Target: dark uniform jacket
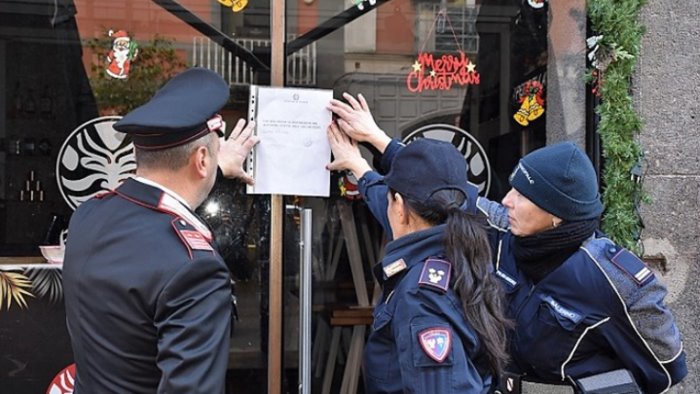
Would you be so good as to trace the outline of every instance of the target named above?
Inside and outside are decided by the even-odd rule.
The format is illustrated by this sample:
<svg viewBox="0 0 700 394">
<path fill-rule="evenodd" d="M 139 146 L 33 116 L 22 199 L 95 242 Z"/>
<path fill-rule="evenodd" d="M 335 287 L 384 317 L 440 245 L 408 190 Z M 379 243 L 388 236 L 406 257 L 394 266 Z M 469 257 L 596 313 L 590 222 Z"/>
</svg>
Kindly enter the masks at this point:
<svg viewBox="0 0 700 394">
<path fill-rule="evenodd" d="M 70 221 L 63 273 L 67 322 L 78 372 L 74 390 L 77 394 L 108 393 L 223 393 L 230 341 L 231 297 L 229 273 L 221 258 L 211 245 L 211 235 L 207 228 L 190 210 L 174 197 L 157 187 L 130 179 L 113 192 L 85 202 L 76 211 Z"/>
<path fill-rule="evenodd" d="M 363 354 L 363 371 L 366 393 L 488 393 L 492 380 L 477 334 L 467 321 L 457 295 L 452 288 L 452 264 L 444 259 L 443 236 L 446 226 L 440 225 L 426 230 L 415 232 L 390 242 L 386 247 L 384 259 L 375 266 L 374 273 L 383 290 L 383 296 L 374 311 L 374 322 Z M 391 238 L 391 232 L 386 214 L 388 190 L 377 172 L 369 172 L 359 180 L 360 190 L 369 207 Z"/>
<path fill-rule="evenodd" d="M 511 369 L 530 380 L 548 383 L 560 383 L 620 368 L 630 369 L 638 384 L 645 393 L 661 393 L 681 380 L 688 374 L 680 333 L 671 312 L 664 303 L 666 288 L 638 258 L 599 233 L 594 234 L 565 262 L 535 286 L 518 268 L 512 252 L 513 235 L 508 229 L 507 209 L 501 205 L 478 197 L 478 209 L 484 214 L 492 228 L 492 246 L 494 251 L 495 273 L 501 280 L 507 293 L 509 317 L 515 321 L 516 326 L 510 340 Z M 388 169 L 394 156 L 403 146 L 396 140 L 392 140 L 378 163 L 383 169 Z M 359 181 L 361 191 L 374 181 L 370 177 Z"/>
<path fill-rule="evenodd" d="M 568 260 L 535 285 L 519 269 L 512 252 L 514 236 L 507 229 L 507 219 L 502 217 L 504 211 L 500 205 L 480 199 L 479 207 L 489 218 L 496 232 L 495 274 L 501 279 L 507 294 L 509 317 L 515 320 L 516 327 L 511 339 L 512 370 L 530 380 L 550 383 L 563 382 L 624 367 L 632 372 L 639 387 L 646 393 L 661 393 L 680 380 L 688 373 L 680 334 L 670 310 L 664 304 L 666 288 L 646 265 L 630 252 L 616 245 L 600 233 L 593 234 Z"/>
</svg>

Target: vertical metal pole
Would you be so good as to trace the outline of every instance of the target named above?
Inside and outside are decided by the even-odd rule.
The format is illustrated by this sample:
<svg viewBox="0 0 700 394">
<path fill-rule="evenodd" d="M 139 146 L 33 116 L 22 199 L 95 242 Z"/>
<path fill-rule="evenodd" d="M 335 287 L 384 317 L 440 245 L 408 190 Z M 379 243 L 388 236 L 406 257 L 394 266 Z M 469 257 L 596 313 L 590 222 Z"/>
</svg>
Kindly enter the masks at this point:
<svg viewBox="0 0 700 394">
<path fill-rule="evenodd" d="M 301 210 L 301 218 L 300 225 L 301 229 L 300 254 L 300 289 L 301 295 L 300 299 L 299 340 L 299 394 L 311 394 L 311 342 L 312 290 L 312 210 L 308 208 Z"/>
<path fill-rule="evenodd" d="M 268 368 L 268 394 L 281 394 L 282 363 L 283 345 L 282 336 L 283 304 L 282 306 L 283 266 L 282 256 L 283 216 L 284 212 L 283 197 L 279 195 L 271 195 L 270 269 L 269 276 L 269 307 Z M 284 85 L 284 61 L 285 53 L 284 49 L 285 31 L 285 0 L 271 0 L 271 17 L 270 21 L 272 46 L 271 51 L 271 86 L 281 87 Z"/>
<path fill-rule="evenodd" d="M 207 39 L 207 57 L 206 68 L 211 70 L 211 43 L 212 43 L 211 39 Z"/>
</svg>

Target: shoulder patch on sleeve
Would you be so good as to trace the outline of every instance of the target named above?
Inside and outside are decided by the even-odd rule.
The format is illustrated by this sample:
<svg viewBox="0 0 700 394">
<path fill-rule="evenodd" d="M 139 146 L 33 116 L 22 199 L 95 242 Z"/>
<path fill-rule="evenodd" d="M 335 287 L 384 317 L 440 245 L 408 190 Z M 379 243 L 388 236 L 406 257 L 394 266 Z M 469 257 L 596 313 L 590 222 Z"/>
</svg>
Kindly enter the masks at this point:
<svg viewBox="0 0 700 394">
<path fill-rule="evenodd" d="M 452 339 L 450 330 L 440 327 L 433 327 L 421 331 L 418 335 L 419 342 L 425 354 L 438 363 L 442 363 L 447 357 L 449 355 L 452 343 Z"/>
<path fill-rule="evenodd" d="M 421 287 L 428 287 L 440 291 L 444 293 L 448 291 L 451 274 L 451 263 L 440 259 L 430 258 L 425 261 L 418 283 Z"/>
<path fill-rule="evenodd" d="M 610 260 L 613 264 L 623 272 L 631 277 L 636 282 L 638 286 L 643 286 L 650 282 L 654 277 L 653 271 L 646 266 L 645 263 L 627 249 L 615 246 L 611 246 L 607 253 L 611 255 Z"/>
</svg>

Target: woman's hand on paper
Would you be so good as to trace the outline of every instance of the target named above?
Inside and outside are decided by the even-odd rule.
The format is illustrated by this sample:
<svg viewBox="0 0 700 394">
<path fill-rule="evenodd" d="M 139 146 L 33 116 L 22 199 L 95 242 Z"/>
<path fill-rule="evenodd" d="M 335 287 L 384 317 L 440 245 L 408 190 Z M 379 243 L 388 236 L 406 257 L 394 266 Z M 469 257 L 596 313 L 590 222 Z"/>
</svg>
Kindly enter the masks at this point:
<svg viewBox="0 0 700 394">
<path fill-rule="evenodd" d="M 224 137 L 220 138 L 220 147 L 218 155 L 218 164 L 226 178 L 238 178 L 250 185 L 254 184 L 254 179 L 250 175 L 246 173 L 243 167 L 249 154 L 254 146 L 259 142 L 259 138 L 253 135 L 253 131 L 256 123 L 252 121 L 246 125 L 245 119 L 239 119 L 228 138 Z"/>
<path fill-rule="evenodd" d="M 360 142 L 368 142 L 383 153 L 387 146 L 391 140 L 384 131 L 380 129 L 373 118 L 366 101 L 362 94 L 358 94 L 357 98 L 347 93 L 342 93 L 347 103 L 334 99 L 330 101 L 329 109 L 338 116 L 337 123 L 341 130 L 354 140 Z"/>
<path fill-rule="evenodd" d="M 328 128 L 328 139 L 334 158 L 334 160 L 325 167 L 332 171 L 350 170 L 358 180 L 367 172 L 371 170 L 371 168 L 365 159 L 361 155 L 357 142 L 353 140 L 346 134 L 339 129 L 337 124 L 334 121 Z"/>
</svg>

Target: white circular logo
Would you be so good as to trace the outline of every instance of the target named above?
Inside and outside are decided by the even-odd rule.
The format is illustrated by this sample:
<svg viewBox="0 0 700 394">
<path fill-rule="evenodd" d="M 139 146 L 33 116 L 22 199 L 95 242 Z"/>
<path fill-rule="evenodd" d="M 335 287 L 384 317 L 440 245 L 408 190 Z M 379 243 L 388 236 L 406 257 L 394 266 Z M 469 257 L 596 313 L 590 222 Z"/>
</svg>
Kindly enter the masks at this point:
<svg viewBox="0 0 700 394">
<path fill-rule="evenodd" d="M 489 161 L 484 149 L 474 137 L 464 130 L 458 127 L 447 124 L 434 124 L 421 127 L 416 130 L 411 132 L 403 138 L 403 142 L 407 144 L 418 138 L 429 138 L 448 142 L 454 145 L 465 158 L 468 165 L 467 175 L 468 181 L 478 186 L 480 195 L 484 196 L 488 194 L 491 183 L 491 171 Z"/>
<path fill-rule="evenodd" d="M 59 190 L 67 204 L 73 209 L 77 208 L 81 203 L 101 192 L 114 189 L 135 172 L 136 166 L 133 144 L 126 134 L 115 131 L 112 126 L 122 117 L 118 116 L 107 116 L 93 119 L 79 126 L 71 132 L 64 142 L 58 154 L 56 166 L 56 177 Z"/>
</svg>

